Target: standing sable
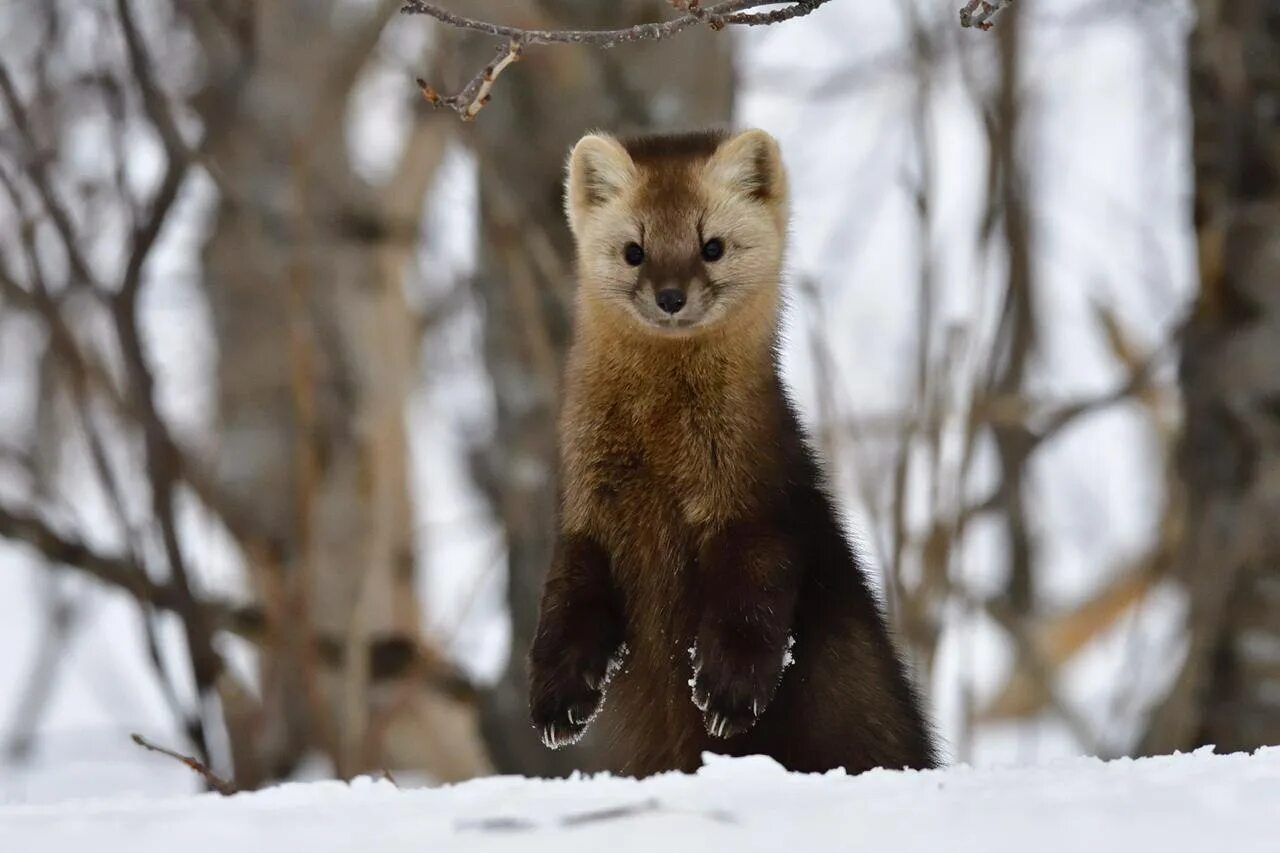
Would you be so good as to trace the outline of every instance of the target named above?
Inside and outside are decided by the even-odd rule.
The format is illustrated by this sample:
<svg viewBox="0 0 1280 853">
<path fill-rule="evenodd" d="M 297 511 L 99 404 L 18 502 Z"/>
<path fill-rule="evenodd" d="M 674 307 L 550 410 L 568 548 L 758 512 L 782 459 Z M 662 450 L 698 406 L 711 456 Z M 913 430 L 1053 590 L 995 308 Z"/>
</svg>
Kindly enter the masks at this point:
<svg viewBox="0 0 1280 853">
<path fill-rule="evenodd" d="M 566 209 L 578 250 L 580 283 L 561 425 L 561 525 L 530 659 L 532 720 L 551 748 L 576 741 L 599 714 L 617 771 L 634 775 L 697 768 L 703 750 L 736 755 L 765 754 L 796 771 L 936 766 L 927 723 L 777 372 L 782 266 L 788 218 L 786 178 L 776 141 L 760 130 L 733 135 L 707 133 L 622 140 L 589 134 L 574 147 L 568 166 Z"/>
</svg>

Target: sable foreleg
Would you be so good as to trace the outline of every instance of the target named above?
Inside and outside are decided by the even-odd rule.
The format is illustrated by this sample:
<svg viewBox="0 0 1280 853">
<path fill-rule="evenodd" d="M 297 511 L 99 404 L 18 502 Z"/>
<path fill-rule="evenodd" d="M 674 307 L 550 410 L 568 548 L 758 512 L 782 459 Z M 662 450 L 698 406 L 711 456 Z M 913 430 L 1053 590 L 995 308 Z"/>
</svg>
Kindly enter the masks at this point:
<svg viewBox="0 0 1280 853">
<path fill-rule="evenodd" d="M 610 577 L 610 557 L 600 544 L 583 534 L 561 534 L 543 592 L 538 629 L 529 655 L 531 720 L 547 746 L 553 749 L 578 741 L 599 708 L 610 669 L 625 635 L 620 597 Z"/>
<path fill-rule="evenodd" d="M 751 729 L 773 698 L 781 677 L 798 593 L 798 571 L 786 539 L 767 525 L 741 523 L 728 526 L 708 539 L 701 550 L 699 562 L 703 592 L 703 609 L 693 654 L 693 699 L 701 711 L 708 734 L 726 739 Z"/>
</svg>

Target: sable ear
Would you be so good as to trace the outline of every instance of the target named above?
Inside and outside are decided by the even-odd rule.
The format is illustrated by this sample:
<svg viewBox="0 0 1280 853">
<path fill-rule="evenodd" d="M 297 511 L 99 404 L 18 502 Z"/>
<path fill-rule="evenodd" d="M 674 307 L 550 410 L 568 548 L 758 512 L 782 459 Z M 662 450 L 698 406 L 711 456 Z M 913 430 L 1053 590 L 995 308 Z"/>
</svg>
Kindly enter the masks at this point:
<svg viewBox="0 0 1280 853">
<path fill-rule="evenodd" d="M 565 208 L 571 230 L 577 234 L 582 221 L 596 208 L 619 195 L 636 178 L 636 169 L 631 157 L 619 142 L 611 137 L 598 134 L 585 135 L 575 146 L 568 159 L 565 198 Z"/>
<path fill-rule="evenodd" d="M 762 130 L 752 129 L 740 133 L 721 145 L 712 158 L 709 165 L 713 179 L 729 189 L 773 206 L 785 205 L 787 197 L 787 180 L 778 143 L 771 135 Z"/>
</svg>

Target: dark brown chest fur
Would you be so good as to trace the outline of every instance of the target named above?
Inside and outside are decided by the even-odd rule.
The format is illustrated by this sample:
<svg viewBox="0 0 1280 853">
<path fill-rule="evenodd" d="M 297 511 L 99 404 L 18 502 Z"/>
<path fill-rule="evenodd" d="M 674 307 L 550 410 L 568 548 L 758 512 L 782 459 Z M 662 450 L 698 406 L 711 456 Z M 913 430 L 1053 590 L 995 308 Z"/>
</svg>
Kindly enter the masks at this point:
<svg viewBox="0 0 1280 853">
<path fill-rule="evenodd" d="M 562 419 L 561 536 L 599 556 L 596 575 L 579 568 L 592 560 L 561 556 L 552 568 L 533 656 L 535 708 L 538 704 L 540 659 L 552 659 L 555 645 L 590 645 L 598 635 L 628 648 L 597 722 L 611 745 L 615 770 L 640 775 L 671 769 L 694 770 L 704 750 L 733 754 L 766 753 L 793 769 L 818 770 L 841 765 L 854 771 L 876 766 L 930 766 L 934 759 L 922 715 L 780 384 L 769 352 L 746 372 L 715 358 L 672 362 L 666 371 L 631 370 L 638 360 L 613 365 L 600 353 L 570 363 L 570 393 Z M 734 713 L 757 716 L 729 737 L 712 737 L 718 718 L 694 701 L 692 649 L 697 646 L 711 697 Z M 796 664 L 783 672 L 782 661 L 793 656 Z"/>
<path fill-rule="evenodd" d="M 769 431 L 781 427 L 766 384 L 755 379 L 731 385 L 717 366 L 701 364 L 621 382 L 617 376 L 576 376 L 581 394 L 572 396 L 564 416 L 562 474 L 566 513 L 604 545 L 611 556 L 611 576 L 623 594 L 628 652 L 623 668 L 612 684 L 600 721 L 619 752 L 629 757 L 618 765 L 627 770 L 663 766 L 692 769 L 709 742 L 690 697 L 690 655 L 707 586 L 697 556 L 708 535 L 751 504 L 755 488 L 773 462 L 768 453 Z"/>
</svg>

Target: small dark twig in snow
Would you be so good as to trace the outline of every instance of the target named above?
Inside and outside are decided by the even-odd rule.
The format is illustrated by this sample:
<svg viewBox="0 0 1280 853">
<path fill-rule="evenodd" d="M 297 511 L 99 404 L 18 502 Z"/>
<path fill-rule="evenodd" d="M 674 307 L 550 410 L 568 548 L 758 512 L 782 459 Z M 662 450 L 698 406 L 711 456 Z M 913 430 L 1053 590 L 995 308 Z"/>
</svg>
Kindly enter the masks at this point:
<svg viewBox="0 0 1280 853">
<path fill-rule="evenodd" d="M 567 815 L 561 818 L 560 823 L 565 826 L 574 826 L 597 822 L 601 822 L 653 812 L 660 811 L 662 807 L 658 799 L 651 799 L 636 803 L 627 804 L 590 811 Z"/>
<path fill-rule="evenodd" d="M 211 789 L 224 796 L 230 796 L 239 792 L 238 788 L 232 783 L 217 775 L 206 765 L 192 756 L 184 755 L 152 743 L 139 734 L 134 733 L 130 735 L 134 743 L 147 750 L 161 754 L 179 761 L 204 778 Z"/>
<path fill-rule="evenodd" d="M 572 827 L 599 822 L 604 822 L 654 813 L 677 814 L 688 814 L 702 817 L 716 822 L 729 824 L 736 823 L 734 816 L 721 810 L 689 811 L 668 807 L 655 797 L 646 800 L 560 816 L 554 819 L 553 826 Z M 499 816 L 459 822 L 456 826 L 459 830 L 512 832 L 527 831 L 539 828 L 539 824 L 527 818 L 507 816 Z"/>
<path fill-rule="evenodd" d="M 1012 4 L 1013 0 L 971 0 L 959 11 L 961 27 L 976 28 L 986 31 L 992 30 L 994 17 Z"/>
<path fill-rule="evenodd" d="M 704 6 L 701 0 L 669 0 L 670 4 L 685 14 L 667 21 L 646 23 L 614 30 L 544 30 L 526 29 L 467 18 L 422 0 L 405 0 L 400 13 L 408 15 L 425 15 L 453 28 L 481 33 L 506 40 L 495 59 L 483 68 L 455 95 L 443 96 L 420 78 L 417 83 L 427 101 L 434 106 L 445 106 L 454 110 L 466 121 L 472 120 L 487 103 L 495 80 L 509 64 L 519 60 L 524 49 L 532 45 L 571 44 L 587 45 L 605 49 L 628 43 L 664 40 L 693 26 L 704 24 L 714 30 L 721 30 L 727 26 L 758 26 L 774 24 L 809 15 L 831 0 L 727 0 Z M 748 11 L 767 6 L 780 6 L 784 8 L 756 12 Z"/>
<path fill-rule="evenodd" d="M 491 818 L 484 818 L 476 820 L 462 821 L 455 825 L 459 831 L 502 832 L 518 832 L 536 829 L 537 825 L 532 821 L 526 819 L 503 816 Z"/>
</svg>

